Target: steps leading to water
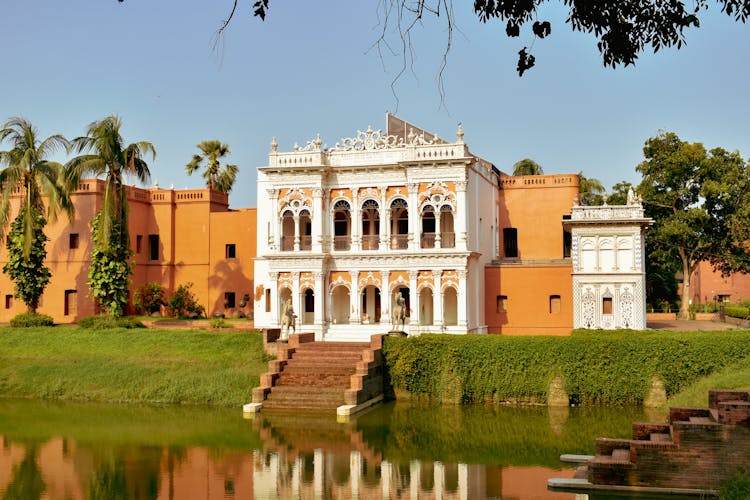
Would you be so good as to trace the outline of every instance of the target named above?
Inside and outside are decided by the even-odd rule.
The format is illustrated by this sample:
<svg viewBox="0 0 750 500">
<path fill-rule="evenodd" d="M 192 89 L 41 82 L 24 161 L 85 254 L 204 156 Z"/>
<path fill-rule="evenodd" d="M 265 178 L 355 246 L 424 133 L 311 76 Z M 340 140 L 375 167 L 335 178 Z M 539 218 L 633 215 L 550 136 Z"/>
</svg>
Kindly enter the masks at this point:
<svg viewBox="0 0 750 500">
<path fill-rule="evenodd" d="M 370 342 L 315 342 L 313 333 L 292 334 L 287 345 L 277 346 L 277 359 L 269 363 L 269 371 L 261 376 L 261 385 L 253 390 L 253 402 L 262 404 L 263 411 L 292 412 L 336 412 L 337 408 L 346 405 L 359 405 L 382 395 L 382 335 L 373 337 Z"/>
</svg>

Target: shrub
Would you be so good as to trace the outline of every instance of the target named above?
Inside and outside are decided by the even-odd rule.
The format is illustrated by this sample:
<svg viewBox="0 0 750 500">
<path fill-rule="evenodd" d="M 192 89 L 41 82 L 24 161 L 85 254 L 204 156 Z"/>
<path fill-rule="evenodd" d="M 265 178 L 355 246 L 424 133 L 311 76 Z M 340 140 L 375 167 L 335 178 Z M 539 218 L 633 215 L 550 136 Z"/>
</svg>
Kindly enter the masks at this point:
<svg viewBox="0 0 750 500">
<path fill-rule="evenodd" d="M 107 314 L 98 314 L 79 319 L 77 323 L 79 327 L 86 329 L 92 329 L 97 330 L 117 328 L 145 328 L 145 325 L 135 317 L 113 317 Z"/>
<path fill-rule="evenodd" d="M 546 402 L 550 383 L 559 374 L 572 403 L 589 404 L 642 404 L 655 373 L 663 380 L 668 395 L 674 394 L 694 381 L 724 366 L 750 356 L 750 331 L 708 332 L 668 332 L 651 333 L 630 331 L 606 333 L 599 331 L 565 337 L 525 337 L 425 335 L 405 339 L 390 337 L 385 339 L 383 351 L 391 383 L 395 391 L 444 402 Z"/>
<path fill-rule="evenodd" d="M 212 318 L 209 322 L 211 328 L 233 328 L 233 325 L 227 321 L 222 317 L 218 317 L 220 318 Z"/>
<path fill-rule="evenodd" d="M 36 313 L 29 312 L 15 315 L 10 321 L 10 326 L 15 327 L 32 327 L 53 326 L 54 324 L 53 318 L 47 315 Z"/>
<path fill-rule="evenodd" d="M 156 282 L 149 282 L 140 287 L 134 294 L 133 304 L 139 314 L 152 314 L 159 311 L 162 305 L 166 305 L 165 298 L 165 291 L 163 286 Z"/>
<path fill-rule="evenodd" d="M 724 311 L 725 315 L 736 318 L 744 319 L 748 318 L 750 311 L 747 307 L 736 305 L 731 306 L 725 306 Z"/>
<path fill-rule="evenodd" d="M 722 500 L 733 500 L 746 499 L 750 490 L 750 472 L 739 469 L 731 479 L 721 485 L 718 491 L 718 498 Z"/>
<path fill-rule="evenodd" d="M 191 290 L 192 282 L 178 287 L 168 302 L 168 307 L 171 315 L 181 318 L 190 318 L 203 317 L 205 313 L 204 308 L 198 303 Z"/>
</svg>

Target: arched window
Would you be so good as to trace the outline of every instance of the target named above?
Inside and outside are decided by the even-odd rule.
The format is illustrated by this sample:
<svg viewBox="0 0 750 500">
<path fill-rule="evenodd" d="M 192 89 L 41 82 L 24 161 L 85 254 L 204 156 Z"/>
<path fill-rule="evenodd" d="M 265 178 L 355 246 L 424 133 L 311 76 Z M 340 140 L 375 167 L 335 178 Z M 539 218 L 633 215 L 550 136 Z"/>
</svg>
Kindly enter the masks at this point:
<svg viewBox="0 0 750 500">
<path fill-rule="evenodd" d="M 334 234 L 334 250 L 349 250 L 350 248 L 351 223 L 350 206 L 348 202 L 344 200 L 341 200 L 335 203 L 333 212 L 334 218 L 333 222 Z"/>
<path fill-rule="evenodd" d="M 458 309 L 457 293 L 455 288 L 449 287 L 444 290 L 443 297 L 443 323 L 447 326 L 453 326 L 457 325 Z"/>
<path fill-rule="evenodd" d="M 454 218 L 451 206 L 446 204 L 441 207 L 440 212 L 440 223 L 441 245 L 442 248 L 455 248 Z"/>
<path fill-rule="evenodd" d="M 303 209 L 299 215 L 299 229 L 298 233 L 300 236 L 300 250 L 311 250 L 312 236 L 311 218 L 310 213 L 307 209 Z"/>
<path fill-rule="evenodd" d="M 409 223 L 408 216 L 408 205 L 405 200 L 400 198 L 392 201 L 390 208 L 391 230 L 391 249 L 408 249 L 408 244 Z"/>
<path fill-rule="evenodd" d="M 332 307 L 331 311 L 332 315 L 332 320 L 334 324 L 349 324 L 350 298 L 350 293 L 347 287 L 340 285 L 334 288 L 331 294 L 332 303 Z"/>
<path fill-rule="evenodd" d="M 361 212 L 362 222 L 362 250 L 377 250 L 379 246 L 380 220 L 380 211 L 378 203 L 374 200 L 367 200 L 363 203 Z"/>
<path fill-rule="evenodd" d="M 421 219 L 422 230 L 421 239 L 421 248 L 435 248 L 435 242 L 436 222 L 434 208 L 428 205 L 423 208 Z"/>
<path fill-rule="evenodd" d="M 282 215 L 282 236 L 281 247 L 282 251 L 290 251 L 294 250 L 294 245 L 295 227 L 293 214 L 291 210 L 285 210 Z"/>
</svg>

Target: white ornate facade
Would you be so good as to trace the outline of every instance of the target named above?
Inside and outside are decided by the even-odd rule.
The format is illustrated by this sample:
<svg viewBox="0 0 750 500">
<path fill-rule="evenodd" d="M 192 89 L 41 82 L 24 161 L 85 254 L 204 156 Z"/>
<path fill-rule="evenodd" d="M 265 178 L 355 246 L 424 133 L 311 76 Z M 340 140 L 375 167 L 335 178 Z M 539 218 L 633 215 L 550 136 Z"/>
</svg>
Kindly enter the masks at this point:
<svg viewBox="0 0 750 500">
<path fill-rule="evenodd" d="M 255 323 L 257 327 L 278 327 L 282 304 L 290 299 L 297 318 L 297 330 L 314 332 L 319 340 L 366 340 L 371 334 L 387 332 L 391 326 L 390 312 L 399 291 L 406 300 L 409 312 L 405 327 L 407 333 L 434 332 L 459 333 L 484 332 L 484 265 L 492 259 L 497 240 L 495 202 L 498 171 L 488 162 L 470 153 L 459 124 L 456 141 L 451 144 L 388 115 L 388 129 L 385 133 L 369 128 L 328 148 L 319 137 L 289 152 L 279 152 L 275 138 L 271 145 L 268 166 L 258 168 L 258 245 L 255 263 Z"/>
<path fill-rule="evenodd" d="M 628 199 L 628 205 L 618 206 L 573 206 L 568 224 L 571 228 L 572 240 L 574 328 L 591 328 L 613 329 L 617 328 L 644 329 L 646 324 L 644 229 L 653 221 L 645 217 L 641 201 L 631 195 Z"/>
</svg>

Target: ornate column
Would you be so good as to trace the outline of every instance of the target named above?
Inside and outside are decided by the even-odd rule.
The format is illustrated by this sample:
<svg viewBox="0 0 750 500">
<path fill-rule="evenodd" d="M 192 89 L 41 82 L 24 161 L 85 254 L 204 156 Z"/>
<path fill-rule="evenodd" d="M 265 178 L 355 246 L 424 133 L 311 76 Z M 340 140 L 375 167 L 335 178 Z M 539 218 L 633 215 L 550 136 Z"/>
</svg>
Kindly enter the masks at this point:
<svg viewBox="0 0 750 500">
<path fill-rule="evenodd" d="M 361 324 L 360 309 L 360 302 L 358 282 L 358 271 L 350 271 L 351 282 L 350 299 L 350 305 L 349 312 L 350 310 L 349 324 Z"/>
<path fill-rule="evenodd" d="M 322 204 L 323 189 L 319 188 L 313 188 L 313 210 L 311 223 L 312 225 L 312 251 L 318 253 L 322 253 L 323 229 L 323 222 L 325 215 L 323 212 L 323 202 Z"/>
<path fill-rule="evenodd" d="M 300 252 L 300 242 L 299 219 L 299 215 L 295 214 L 293 217 L 294 225 L 294 237 L 293 241 L 295 246 L 293 247 L 295 252 Z"/>
<path fill-rule="evenodd" d="M 440 207 L 437 207 L 437 212 L 435 212 L 435 248 L 441 248 L 441 214 Z"/>
<path fill-rule="evenodd" d="M 467 218 L 468 210 L 466 198 L 467 180 L 462 180 L 455 183 L 456 189 L 456 202 L 455 225 L 455 229 L 456 249 L 460 251 L 467 249 Z"/>
<path fill-rule="evenodd" d="M 418 287 L 417 285 L 418 271 L 411 270 L 408 272 L 409 276 L 409 286 L 410 304 L 409 319 L 410 331 L 412 325 L 417 329 L 420 323 L 418 301 Z"/>
<path fill-rule="evenodd" d="M 438 326 L 443 326 L 443 294 L 441 281 L 442 271 L 438 270 L 433 270 L 433 325 Z"/>
<path fill-rule="evenodd" d="M 318 326 L 322 326 L 324 317 L 325 317 L 323 305 L 323 300 L 325 292 L 325 285 L 324 281 L 325 273 L 321 272 L 315 272 L 314 275 L 315 284 L 314 297 L 314 325 Z"/>
<path fill-rule="evenodd" d="M 292 304 L 294 312 L 297 316 L 297 325 L 301 325 L 302 311 L 301 304 L 300 281 L 300 273 L 297 271 L 292 272 Z"/>
<path fill-rule="evenodd" d="M 390 238 L 389 233 L 390 223 L 390 219 L 389 215 L 390 211 L 387 205 L 387 186 L 381 186 L 380 205 L 379 210 L 380 210 L 379 233 L 380 233 L 379 250 L 382 252 L 390 251 Z"/>
<path fill-rule="evenodd" d="M 409 225 L 408 248 L 412 250 L 418 249 L 420 246 L 420 232 L 421 230 L 419 222 L 418 191 L 419 187 L 419 183 L 410 183 L 408 186 L 408 220 Z"/>
<path fill-rule="evenodd" d="M 467 311 L 468 307 L 467 294 L 467 277 L 468 273 L 467 270 L 461 269 L 457 271 L 458 283 L 457 306 L 457 322 L 459 327 L 467 327 Z"/>
<path fill-rule="evenodd" d="M 381 273 L 382 286 L 380 295 L 381 299 L 381 316 L 379 319 L 380 324 L 390 324 L 390 312 L 391 300 L 389 288 L 389 281 L 390 271 L 384 269 Z"/>
<path fill-rule="evenodd" d="M 270 312 L 271 317 L 270 320 L 269 325 L 273 327 L 279 327 L 280 323 L 279 322 L 278 297 L 278 272 L 269 272 L 269 278 L 271 282 L 270 289 L 270 305 L 271 303 Z"/>
<path fill-rule="evenodd" d="M 266 190 L 271 203 L 271 210 L 269 216 L 268 233 L 268 243 L 269 249 L 273 252 L 279 251 L 280 247 L 280 243 L 281 229 L 280 225 L 281 219 L 278 212 L 278 201 L 279 189 L 268 189 Z"/>
<path fill-rule="evenodd" d="M 351 223 L 351 249 L 355 252 L 359 252 L 361 248 L 361 228 L 360 211 L 358 193 L 358 188 L 352 188 L 352 200 Z"/>
</svg>

